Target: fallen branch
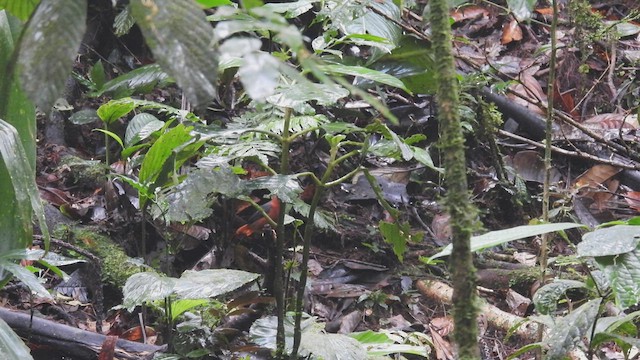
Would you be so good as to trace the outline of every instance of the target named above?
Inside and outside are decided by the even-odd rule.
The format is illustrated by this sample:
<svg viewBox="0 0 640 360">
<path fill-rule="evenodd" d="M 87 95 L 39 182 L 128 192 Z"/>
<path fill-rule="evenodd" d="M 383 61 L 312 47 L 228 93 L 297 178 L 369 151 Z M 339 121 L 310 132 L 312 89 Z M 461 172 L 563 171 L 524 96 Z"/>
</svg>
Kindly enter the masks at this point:
<svg viewBox="0 0 640 360">
<path fill-rule="evenodd" d="M 516 329 L 512 333 L 525 340 L 535 342 L 537 333 L 538 324 L 521 317 L 503 311 L 492 305 L 486 303 L 481 298 L 482 304 L 479 312 L 485 316 L 488 323 L 492 326 L 507 332 Z M 449 285 L 437 280 L 419 280 L 416 285 L 422 295 L 432 300 L 450 305 L 453 292 L 453 290 Z"/>
<path fill-rule="evenodd" d="M 9 310 L 0 307 L 0 318 L 6 322 L 16 333 L 22 337 L 29 339 L 29 342 L 50 347 L 62 353 L 78 358 L 85 359 L 97 357 L 107 336 L 61 324 L 48 320 L 36 317 L 31 318 L 29 314 Z M 155 352 L 166 351 L 166 346 L 149 345 L 126 340 L 118 339 L 115 346 L 114 359 L 151 359 Z"/>
</svg>

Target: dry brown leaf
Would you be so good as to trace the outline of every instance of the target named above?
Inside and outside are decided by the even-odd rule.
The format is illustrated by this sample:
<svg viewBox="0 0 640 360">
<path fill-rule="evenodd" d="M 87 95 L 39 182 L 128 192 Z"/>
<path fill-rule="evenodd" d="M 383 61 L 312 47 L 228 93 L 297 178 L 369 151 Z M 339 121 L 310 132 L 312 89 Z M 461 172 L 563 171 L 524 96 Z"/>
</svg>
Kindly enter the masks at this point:
<svg viewBox="0 0 640 360">
<path fill-rule="evenodd" d="M 640 191 L 630 191 L 625 194 L 625 199 L 631 209 L 633 209 L 637 211 L 640 211 Z"/>
<path fill-rule="evenodd" d="M 475 19 L 490 16 L 489 11 L 479 6 L 464 6 L 466 7 L 461 7 L 451 12 L 451 16 L 456 23 L 461 21 Z"/>
<path fill-rule="evenodd" d="M 592 188 L 601 188 L 605 181 L 609 179 L 619 173 L 622 169 L 609 165 L 603 164 L 599 164 L 593 166 L 578 177 L 573 185 L 577 188 L 589 187 Z"/>
<path fill-rule="evenodd" d="M 522 40 L 523 36 L 522 30 L 519 24 L 515 19 L 511 19 L 511 21 L 503 27 L 502 31 L 501 44 L 505 45 L 510 43 L 514 41 L 518 41 Z"/>
<path fill-rule="evenodd" d="M 518 316 L 523 316 L 531 303 L 531 301 L 529 298 L 525 297 L 509 288 L 506 296 L 505 301 L 509 307 L 510 311 L 514 314 Z"/>
<path fill-rule="evenodd" d="M 599 125 L 603 129 L 636 129 L 640 127 L 638 123 L 638 117 L 636 114 L 632 115 L 613 113 L 607 113 L 605 114 L 600 114 L 589 118 L 584 121 L 585 124 L 595 124 Z"/>
</svg>

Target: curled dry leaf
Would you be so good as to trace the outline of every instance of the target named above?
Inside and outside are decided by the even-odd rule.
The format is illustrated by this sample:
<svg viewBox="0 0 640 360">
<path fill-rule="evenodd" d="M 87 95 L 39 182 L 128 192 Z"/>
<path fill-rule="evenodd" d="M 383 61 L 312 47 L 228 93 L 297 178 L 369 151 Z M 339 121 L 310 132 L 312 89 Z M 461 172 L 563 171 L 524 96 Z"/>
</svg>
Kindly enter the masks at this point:
<svg viewBox="0 0 640 360">
<path fill-rule="evenodd" d="M 476 19 L 484 17 L 488 17 L 490 14 L 488 10 L 479 6 L 471 5 L 473 6 L 464 6 L 457 9 L 451 12 L 451 16 L 456 23 L 461 21 L 468 20 Z"/>
<path fill-rule="evenodd" d="M 516 20 L 512 18 L 503 28 L 502 31 L 501 44 L 505 45 L 515 41 L 519 41 L 522 40 L 523 36 L 522 30 L 519 24 Z"/>
<path fill-rule="evenodd" d="M 595 165 L 580 175 L 575 181 L 574 186 L 577 188 L 589 187 L 590 188 L 601 188 L 606 180 L 607 180 L 619 173 L 622 169 L 609 165 L 603 164 Z"/>
</svg>

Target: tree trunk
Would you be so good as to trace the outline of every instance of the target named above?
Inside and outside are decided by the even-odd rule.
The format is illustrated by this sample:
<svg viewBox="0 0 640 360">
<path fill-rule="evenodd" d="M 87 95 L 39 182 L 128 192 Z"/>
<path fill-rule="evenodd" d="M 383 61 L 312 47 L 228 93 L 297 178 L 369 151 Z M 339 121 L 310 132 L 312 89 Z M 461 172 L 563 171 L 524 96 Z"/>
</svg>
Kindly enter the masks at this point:
<svg viewBox="0 0 640 360">
<path fill-rule="evenodd" d="M 432 0 L 430 4 L 430 17 L 437 78 L 437 100 L 440 129 L 440 149 L 443 155 L 445 171 L 445 182 L 447 187 L 446 208 L 451 216 L 453 247 L 449 265 L 453 284 L 454 341 L 458 345 L 458 359 L 480 359 L 477 343 L 477 309 L 475 288 L 476 282 L 475 271 L 470 250 L 470 240 L 477 216 L 477 210 L 470 201 L 467 185 L 464 140 L 458 112 L 459 106 L 459 99 L 457 78 L 452 50 L 452 43 L 447 0 Z"/>
</svg>

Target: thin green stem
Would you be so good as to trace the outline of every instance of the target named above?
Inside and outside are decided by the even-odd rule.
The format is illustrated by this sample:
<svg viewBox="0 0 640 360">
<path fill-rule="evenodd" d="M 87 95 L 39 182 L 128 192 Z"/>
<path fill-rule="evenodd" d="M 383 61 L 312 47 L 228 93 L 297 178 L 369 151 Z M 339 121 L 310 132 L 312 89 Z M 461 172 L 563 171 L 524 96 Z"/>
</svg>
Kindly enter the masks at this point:
<svg viewBox="0 0 640 360">
<path fill-rule="evenodd" d="M 551 165 L 552 143 L 552 127 L 554 116 L 554 96 L 556 57 L 557 44 L 556 33 L 558 14 L 557 0 L 552 0 L 553 15 L 550 32 L 551 42 L 551 51 L 549 65 L 549 73 L 547 95 L 548 102 L 546 124 L 545 150 L 544 163 L 545 169 L 543 187 L 542 214 L 542 222 L 549 223 L 550 193 Z M 545 283 L 548 261 L 549 234 L 543 234 L 541 238 L 541 245 L 539 261 L 540 265 L 540 281 L 543 286 Z M 545 327 L 541 324 L 538 329 L 538 340 L 541 341 Z M 538 352 L 535 357 L 541 358 L 542 354 Z"/>
</svg>

